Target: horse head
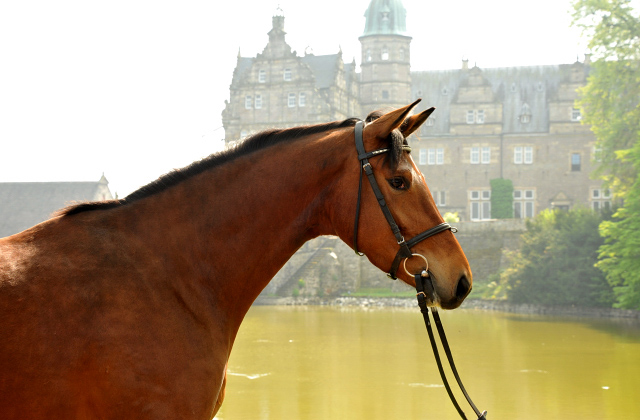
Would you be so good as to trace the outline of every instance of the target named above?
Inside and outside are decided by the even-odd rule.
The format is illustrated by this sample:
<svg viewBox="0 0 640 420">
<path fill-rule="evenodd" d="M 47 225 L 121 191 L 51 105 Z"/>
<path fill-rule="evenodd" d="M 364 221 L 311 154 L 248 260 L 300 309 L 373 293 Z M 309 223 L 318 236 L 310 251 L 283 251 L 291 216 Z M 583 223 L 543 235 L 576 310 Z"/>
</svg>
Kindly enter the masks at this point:
<svg viewBox="0 0 640 420">
<path fill-rule="evenodd" d="M 361 164 L 360 181 L 350 181 L 360 184 L 353 239 L 351 244 L 357 252 L 362 251 L 375 266 L 415 287 L 414 274 L 427 270 L 435 290 L 429 298 L 431 304 L 450 309 L 458 307 L 469 293 L 472 285 L 472 275 L 467 259 L 453 233 L 454 228 L 445 223 L 437 208 L 426 181 L 411 156 L 407 138 L 425 122 L 435 108 L 431 108 L 416 115 L 409 116 L 410 111 L 420 101 L 390 112 L 370 115 L 359 134 L 356 124 L 356 144 L 361 135 L 362 146 L 356 153 Z M 355 194 L 351 192 L 352 196 L 343 200 L 355 200 Z M 362 178 L 369 178 L 372 187 L 367 181 Z"/>
</svg>

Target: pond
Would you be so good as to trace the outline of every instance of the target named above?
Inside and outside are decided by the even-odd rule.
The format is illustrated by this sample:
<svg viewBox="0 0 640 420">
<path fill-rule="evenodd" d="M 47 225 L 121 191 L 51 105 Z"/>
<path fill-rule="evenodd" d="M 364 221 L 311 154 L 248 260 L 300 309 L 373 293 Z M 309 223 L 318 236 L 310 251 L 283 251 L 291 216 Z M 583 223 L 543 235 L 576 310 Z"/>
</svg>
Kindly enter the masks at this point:
<svg viewBox="0 0 640 420">
<path fill-rule="evenodd" d="M 248 312 L 231 354 L 226 399 L 216 418 L 223 420 L 365 420 L 459 419 L 441 382 L 419 309 L 365 309 L 353 307 L 303 307 L 255 306 Z M 640 418 L 640 325 L 617 320 L 561 318 L 557 317 L 508 314 L 475 310 L 440 311 L 443 322 L 463 384 L 480 410 L 488 410 L 488 419 L 623 419 Z M 459 391 L 456 395 L 469 420 L 476 418 Z"/>
</svg>

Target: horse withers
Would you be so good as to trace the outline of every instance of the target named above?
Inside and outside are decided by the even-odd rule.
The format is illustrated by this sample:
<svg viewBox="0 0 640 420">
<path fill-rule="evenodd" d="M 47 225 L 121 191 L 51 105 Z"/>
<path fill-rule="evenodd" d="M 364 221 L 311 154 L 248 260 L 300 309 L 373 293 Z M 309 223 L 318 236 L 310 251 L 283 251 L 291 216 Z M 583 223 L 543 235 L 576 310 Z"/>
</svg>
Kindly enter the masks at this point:
<svg viewBox="0 0 640 420">
<path fill-rule="evenodd" d="M 274 275 L 304 242 L 319 235 L 336 235 L 365 254 L 380 269 L 389 272 L 398 251 L 398 243 L 372 188 L 359 188 L 361 160 L 354 144 L 356 119 L 259 133 L 231 150 L 220 153 L 163 176 L 123 199 L 81 204 L 64 209 L 50 219 L 20 233 L 0 239 L 0 419 L 212 419 L 223 401 L 226 365 L 238 328 L 252 303 Z M 402 236 L 411 238 L 443 222 L 424 179 L 408 152 L 405 139 L 425 121 L 431 110 L 409 117 L 416 103 L 369 120 L 362 129 L 362 141 L 365 151 L 384 150 L 366 159 L 380 193 Z M 413 245 L 410 251 L 425 258 L 410 257 L 396 276 L 415 287 L 412 275 L 427 264 L 435 288 L 428 302 L 449 309 L 458 307 L 471 289 L 472 279 L 468 263 L 454 235 L 448 229 Z M 359 223 L 354 236 L 354 216 L 358 207 Z"/>
</svg>

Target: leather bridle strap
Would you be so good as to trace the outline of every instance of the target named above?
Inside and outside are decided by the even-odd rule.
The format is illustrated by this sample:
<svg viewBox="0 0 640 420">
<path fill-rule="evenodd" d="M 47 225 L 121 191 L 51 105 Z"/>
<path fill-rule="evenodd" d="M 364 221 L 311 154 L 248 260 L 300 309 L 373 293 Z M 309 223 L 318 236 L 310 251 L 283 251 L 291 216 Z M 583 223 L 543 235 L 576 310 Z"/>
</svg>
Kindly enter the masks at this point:
<svg viewBox="0 0 640 420">
<path fill-rule="evenodd" d="M 402 260 L 412 256 L 411 247 L 423 240 L 429 237 L 444 231 L 449 230 L 456 233 L 457 229 L 444 222 L 419 234 L 408 241 L 405 240 L 387 205 L 384 197 L 375 178 L 369 159 L 372 157 L 389 152 L 390 149 L 386 148 L 379 149 L 369 152 L 365 151 L 363 137 L 364 121 L 358 121 L 355 126 L 355 143 L 360 163 L 360 172 L 354 229 L 354 249 L 357 254 L 361 256 L 364 254 L 358 251 L 357 240 L 361 200 L 363 170 L 366 174 L 375 196 L 400 248 L 395 257 L 390 270 L 387 275 L 391 278 L 395 280 L 397 271 Z M 407 145 L 403 145 L 403 150 L 410 152 L 411 148 Z"/>
<path fill-rule="evenodd" d="M 444 385 L 449 396 L 454 406 L 462 419 L 467 420 L 467 418 L 457 402 L 453 394 L 445 374 L 442 364 L 429 317 L 429 309 L 430 309 L 444 350 L 451 369 L 458 384 L 467 401 L 478 417 L 478 420 L 486 420 L 487 411 L 480 412 L 471 399 L 463 385 L 455 365 L 451 351 L 436 307 L 429 308 L 427 305 L 427 296 L 434 296 L 434 288 L 429 273 L 425 271 L 415 275 L 416 288 L 418 304 L 422 313 L 432 349 L 435 357 L 437 366 Z"/>
</svg>

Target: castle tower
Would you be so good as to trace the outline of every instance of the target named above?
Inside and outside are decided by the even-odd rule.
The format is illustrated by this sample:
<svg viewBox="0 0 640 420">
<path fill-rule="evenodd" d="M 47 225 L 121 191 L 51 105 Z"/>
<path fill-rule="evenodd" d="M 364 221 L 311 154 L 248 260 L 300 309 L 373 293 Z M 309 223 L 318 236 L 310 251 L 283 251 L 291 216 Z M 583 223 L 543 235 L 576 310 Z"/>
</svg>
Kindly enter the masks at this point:
<svg viewBox="0 0 640 420">
<path fill-rule="evenodd" d="M 365 14 L 366 21 L 364 32 L 360 38 L 362 55 L 361 66 L 360 101 L 362 112 L 367 113 L 373 110 L 388 107 L 401 107 L 411 102 L 410 46 L 411 37 L 406 34 L 406 10 L 400 0 L 372 0 Z"/>
</svg>

